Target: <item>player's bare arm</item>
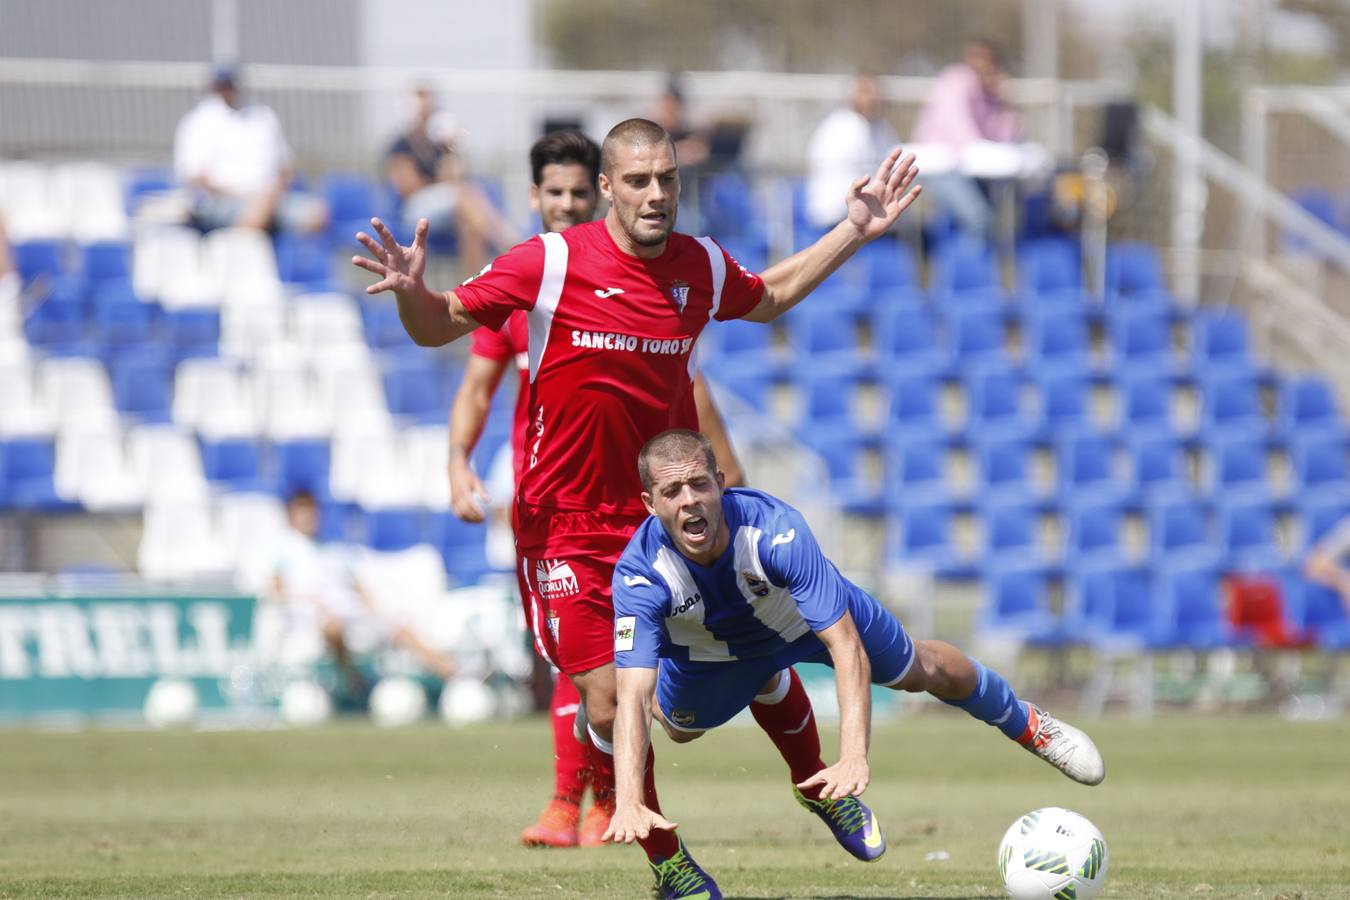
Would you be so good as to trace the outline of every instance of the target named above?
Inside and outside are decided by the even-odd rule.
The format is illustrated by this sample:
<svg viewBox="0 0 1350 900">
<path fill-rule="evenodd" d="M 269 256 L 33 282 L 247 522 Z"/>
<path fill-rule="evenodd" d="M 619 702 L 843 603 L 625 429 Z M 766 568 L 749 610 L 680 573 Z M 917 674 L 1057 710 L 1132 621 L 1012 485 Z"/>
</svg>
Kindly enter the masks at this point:
<svg viewBox="0 0 1350 900">
<path fill-rule="evenodd" d="M 867 757 L 870 734 L 870 700 L 871 666 L 851 615 L 846 611 L 841 619 L 816 634 L 829 651 L 835 671 L 840 715 L 840 754 L 838 763 L 819 772 L 797 787 L 804 789 L 820 784 L 822 800 L 862 795 L 868 785 L 870 776 Z"/>
<path fill-rule="evenodd" d="M 614 756 L 616 807 L 609 826 L 603 837 L 606 842 L 629 843 L 648 837 L 653 829 L 675 830 L 678 826 L 647 807 L 643 801 L 644 770 L 650 738 L 650 724 L 652 716 L 652 701 L 657 679 L 657 669 L 633 667 L 617 669 L 618 710 L 614 730 Z"/>
<path fill-rule="evenodd" d="M 451 507 L 456 516 L 467 522 L 481 522 L 485 519 L 482 504 L 490 500 L 483 483 L 470 465 L 469 457 L 478 442 L 490 410 L 491 400 L 508 366 L 508 361 L 493 360 L 470 354 L 462 379 L 452 404 L 449 421 L 449 476 L 451 491 Z"/>
<path fill-rule="evenodd" d="M 362 232 L 356 236 L 372 257 L 353 256 L 353 264 L 379 276 L 380 280 L 366 288 L 367 294 L 373 295 L 391 290 L 397 299 L 400 318 L 410 337 L 420 346 L 443 346 L 469 333 L 480 325 L 464 309 L 453 291 L 435 292 L 429 289 L 424 282 L 427 253 L 426 241 L 429 226 L 426 218 L 418 221 L 412 245 L 402 247 L 380 219 L 372 217 L 371 224 L 380 241 Z"/>
<path fill-rule="evenodd" d="M 693 381 L 693 389 L 700 430 L 711 442 L 725 480 L 725 487 L 736 487 L 746 485 L 744 470 L 730 442 L 725 423 L 712 397 L 708 386 L 701 372 L 695 374 Z"/>
<path fill-rule="evenodd" d="M 918 173 L 913 154 L 904 154 L 899 146 L 886 157 L 873 175 L 861 177 L 853 183 L 846 198 L 847 218 L 809 247 L 771 266 L 761 274 L 765 286 L 762 301 L 744 318 L 758 322 L 769 322 L 786 312 L 804 298 L 866 243 L 884 234 L 921 193 L 921 186 L 912 184 Z"/>
</svg>

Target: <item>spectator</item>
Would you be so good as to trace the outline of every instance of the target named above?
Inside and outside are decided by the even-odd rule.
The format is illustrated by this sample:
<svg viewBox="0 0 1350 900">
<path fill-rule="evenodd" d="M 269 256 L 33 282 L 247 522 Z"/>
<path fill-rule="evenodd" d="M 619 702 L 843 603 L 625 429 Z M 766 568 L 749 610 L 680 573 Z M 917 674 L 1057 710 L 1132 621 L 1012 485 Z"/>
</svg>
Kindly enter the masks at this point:
<svg viewBox="0 0 1350 900">
<path fill-rule="evenodd" d="M 418 85 L 413 90 L 411 119 L 406 129 L 391 145 L 385 156 L 385 175 L 400 200 L 399 220 L 405 233 L 410 235 L 420 219 L 427 218 L 432 238 L 454 237 L 465 270 L 477 271 L 489 257 L 489 251 L 499 251 L 517 243 L 518 237 L 479 188 L 463 175 L 459 145 L 463 135 L 452 115 L 437 108 L 435 94 L 428 85 Z"/>
<path fill-rule="evenodd" d="M 672 75 L 668 81 L 665 92 L 659 97 L 653 113 L 653 120 L 669 133 L 676 149 L 676 157 L 685 179 L 689 178 L 688 170 L 696 170 L 709 160 L 710 144 L 707 136 L 689 125 L 684 95 L 677 78 Z"/>
<path fill-rule="evenodd" d="M 815 227 L 826 228 L 837 224 L 842 214 L 838 201 L 839 196 L 847 194 L 852 183 L 871 169 L 878 158 L 884 158 L 899 141 L 894 128 L 881 115 L 881 97 L 875 77 L 868 73 L 861 73 L 854 79 L 848 106 L 831 112 L 817 127 L 808 143 L 808 177 L 806 189 L 807 218 Z"/>
<path fill-rule="evenodd" d="M 326 224 L 327 210 L 320 199 L 289 190 L 292 178 L 291 153 L 274 112 L 263 104 L 243 104 L 234 67 L 222 66 L 215 69 L 208 93 L 179 123 L 175 137 L 175 172 L 182 183 L 192 190 L 192 219 L 203 229 L 237 226 L 292 232 L 316 232 Z"/>
<path fill-rule="evenodd" d="M 1350 516 L 1340 521 L 1310 548 L 1304 563 L 1304 574 L 1311 581 L 1335 590 L 1340 596 L 1344 606 L 1350 613 L 1350 570 L 1345 561 L 1350 552 Z"/>
<path fill-rule="evenodd" d="M 913 140 L 920 144 L 942 145 L 958 157 L 968 146 L 982 141 L 1011 143 L 1020 137 L 1021 119 L 1005 104 L 1004 89 L 1007 77 L 998 47 L 987 39 L 973 39 L 966 44 L 962 60 L 941 70 L 917 120 Z M 929 168 L 925 173 L 925 187 L 933 202 L 950 213 L 963 233 L 984 236 L 989 234 L 993 217 L 990 203 L 974 179 L 958 171 L 938 173 Z"/>
<path fill-rule="evenodd" d="M 317 629 L 334 658 L 350 692 L 358 696 L 363 693 L 363 679 L 352 658 L 353 653 L 368 652 L 386 643 L 409 651 L 426 669 L 446 680 L 458 671 L 453 659 L 428 644 L 406 624 L 388 621 L 379 611 L 369 592 L 340 559 L 325 552 L 315 540 L 320 522 L 318 506 L 313 495 L 301 489 L 287 503 L 288 528 L 279 541 L 270 597 L 284 610 L 285 632 L 303 641 L 307 630 Z"/>
</svg>

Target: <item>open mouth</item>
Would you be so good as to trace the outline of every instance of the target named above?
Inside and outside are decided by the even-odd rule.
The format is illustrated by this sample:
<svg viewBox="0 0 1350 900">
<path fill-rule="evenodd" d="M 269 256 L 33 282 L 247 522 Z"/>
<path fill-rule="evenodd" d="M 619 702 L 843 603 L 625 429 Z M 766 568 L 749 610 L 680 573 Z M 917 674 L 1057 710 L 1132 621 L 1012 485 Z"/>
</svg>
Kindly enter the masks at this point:
<svg viewBox="0 0 1350 900">
<path fill-rule="evenodd" d="M 682 530 L 685 536 L 696 540 L 701 539 L 707 534 L 708 525 L 707 520 L 701 517 L 692 517 L 683 523 Z"/>
<path fill-rule="evenodd" d="M 667 214 L 663 212 L 649 212 L 641 216 L 642 221 L 655 225 L 663 224 L 667 218 Z"/>
</svg>

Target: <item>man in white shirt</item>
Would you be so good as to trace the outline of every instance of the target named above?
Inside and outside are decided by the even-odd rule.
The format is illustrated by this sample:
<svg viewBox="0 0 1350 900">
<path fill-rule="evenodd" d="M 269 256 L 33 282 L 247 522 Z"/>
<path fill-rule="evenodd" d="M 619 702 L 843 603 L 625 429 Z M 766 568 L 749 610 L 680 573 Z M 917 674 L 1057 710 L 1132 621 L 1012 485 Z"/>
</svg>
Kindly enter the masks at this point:
<svg viewBox="0 0 1350 900">
<path fill-rule="evenodd" d="M 175 173 L 183 184 L 193 190 L 193 217 L 203 229 L 237 226 L 288 231 L 317 231 L 326 223 L 326 208 L 318 198 L 287 192 L 291 179 L 291 152 L 274 111 L 261 104 L 242 104 L 235 69 L 223 66 L 215 70 L 208 94 L 179 122 L 175 137 Z"/>
<path fill-rule="evenodd" d="M 819 228 L 827 228 L 839 223 L 843 213 L 838 201 L 839 196 L 847 194 L 852 183 L 875 166 L 875 160 L 886 156 L 900 141 L 892 125 L 882 117 L 879 88 L 874 76 L 861 72 L 853 83 L 848 107 L 837 109 L 824 119 L 812 134 L 808 147 L 808 177 L 806 189 L 806 208 L 808 220 Z"/>
</svg>

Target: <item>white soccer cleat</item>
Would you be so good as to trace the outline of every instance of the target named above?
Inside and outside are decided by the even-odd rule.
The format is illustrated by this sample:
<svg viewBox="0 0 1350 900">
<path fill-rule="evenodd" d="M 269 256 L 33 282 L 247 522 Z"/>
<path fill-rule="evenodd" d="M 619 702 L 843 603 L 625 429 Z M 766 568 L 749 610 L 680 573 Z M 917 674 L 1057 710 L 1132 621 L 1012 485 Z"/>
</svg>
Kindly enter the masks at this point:
<svg viewBox="0 0 1350 900">
<path fill-rule="evenodd" d="M 1086 785 L 1097 785 L 1104 779 L 1105 769 L 1102 756 L 1091 739 L 1082 731 L 1057 719 L 1033 704 L 1027 703 L 1029 717 L 1026 733 L 1018 742 L 1028 750 L 1058 769 L 1071 779 Z"/>
</svg>

